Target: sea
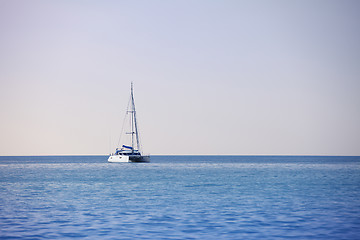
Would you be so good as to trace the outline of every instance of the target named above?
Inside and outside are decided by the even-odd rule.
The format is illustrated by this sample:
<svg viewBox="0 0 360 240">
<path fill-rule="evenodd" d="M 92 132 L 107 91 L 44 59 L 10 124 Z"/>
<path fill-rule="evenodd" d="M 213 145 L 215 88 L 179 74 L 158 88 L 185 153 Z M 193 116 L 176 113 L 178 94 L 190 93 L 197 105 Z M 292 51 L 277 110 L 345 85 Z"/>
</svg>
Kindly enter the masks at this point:
<svg viewBox="0 0 360 240">
<path fill-rule="evenodd" d="M 151 156 L 151 163 L 107 163 L 108 156 L 0 156 L 0 239 L 250 239 L 360 239 L 360 157 L 340 156 Z"/>
</svg>

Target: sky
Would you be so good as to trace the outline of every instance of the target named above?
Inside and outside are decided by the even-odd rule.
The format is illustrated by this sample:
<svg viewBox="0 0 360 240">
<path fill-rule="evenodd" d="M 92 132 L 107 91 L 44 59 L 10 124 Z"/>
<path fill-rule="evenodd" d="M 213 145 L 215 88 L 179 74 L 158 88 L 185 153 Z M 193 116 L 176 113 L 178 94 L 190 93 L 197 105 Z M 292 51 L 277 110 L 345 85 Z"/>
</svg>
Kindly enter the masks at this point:
<svg viewBox="0 0 360 240">
<path fill-rule="evenodd" d="M 256 154 L 283 155 L 360 155 L 360 2 L 347 0 L 292 0 L 257 0 L 253 1 L 209 0 L 92 1 L 0 0 L 0 155 L 51 155 L 106 154 L 113 152 L 118 141 L 130 93 L 130 83 L 134 83 L 134 92 L 142 144 L 145 152 L 152 154 L 207 154 L 250 155 Z"/>
</svg>

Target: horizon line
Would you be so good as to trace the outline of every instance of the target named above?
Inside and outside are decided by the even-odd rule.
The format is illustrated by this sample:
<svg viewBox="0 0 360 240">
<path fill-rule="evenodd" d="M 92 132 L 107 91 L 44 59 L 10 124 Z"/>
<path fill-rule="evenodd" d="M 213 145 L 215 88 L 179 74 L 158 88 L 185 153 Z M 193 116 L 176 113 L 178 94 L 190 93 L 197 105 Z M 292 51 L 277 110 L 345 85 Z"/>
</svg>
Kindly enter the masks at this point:
<svg viewBox="0 0 360 240">
<path fill-rule="evenodd" d="M 335 156 L 344 157 L 360 157 L 360 155 L 343 155 L 335 154 L 337 155 L 325 154 L 150 154 L 150 156 L 320 156 L 318 157 L 325 156 L 330 156 L 337 157 Z M 0 157 L 36 157 L 67 156 L 108 156 L 111 154 L 45 154 L 43 155 L 0 155 Z"/>
</svg>

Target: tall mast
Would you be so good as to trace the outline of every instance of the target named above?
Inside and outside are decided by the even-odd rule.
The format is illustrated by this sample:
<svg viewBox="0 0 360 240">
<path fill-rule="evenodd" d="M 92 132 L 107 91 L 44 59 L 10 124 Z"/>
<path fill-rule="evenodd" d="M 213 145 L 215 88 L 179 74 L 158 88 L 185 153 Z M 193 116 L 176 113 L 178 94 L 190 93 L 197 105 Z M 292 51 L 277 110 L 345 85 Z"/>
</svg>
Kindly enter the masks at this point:
<svg viewBox="0 0 360 240">
<path fill-rule="evenodd" d="M 134 111 L 135 111 L 134 107 L 133 90 L 133 84 L 131 81 L 131 120 L 130 118 L 131 122 L 131 141 L 132 153 L 134 150 Z"/>
<path fill-rule="evenodd" d="M 136 138 L 137 150 L 140 151 L 140 147 L 139 140 L 137 124 L 136 114 L 134 98 L 133 89 L 133 83 L 131 83 L 131 93 L 132 111 L 132 146 L 134 151 L 134 139 L 133 134 L 135 133 Z"/>
</svg>

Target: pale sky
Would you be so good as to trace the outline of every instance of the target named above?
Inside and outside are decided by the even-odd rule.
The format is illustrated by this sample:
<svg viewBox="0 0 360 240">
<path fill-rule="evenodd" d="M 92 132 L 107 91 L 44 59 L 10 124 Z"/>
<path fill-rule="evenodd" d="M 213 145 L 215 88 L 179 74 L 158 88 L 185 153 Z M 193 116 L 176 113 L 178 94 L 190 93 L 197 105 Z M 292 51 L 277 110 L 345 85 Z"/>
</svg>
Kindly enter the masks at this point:
<svg viewBox="0 0 360 240">
<path fill-rule="evenodd" d="M 151 154 L 267 154 L 360 155 L 360 1 L 337 0 L 259 1 L 222 0 L 134 1 L 74 1 L 0 0 L 0 155 L 106 154 L 114 150 L 120 132 L 130 92 L 130 82 L 134 82 L 135 100 L 144 150 Z"/>
</svg>

